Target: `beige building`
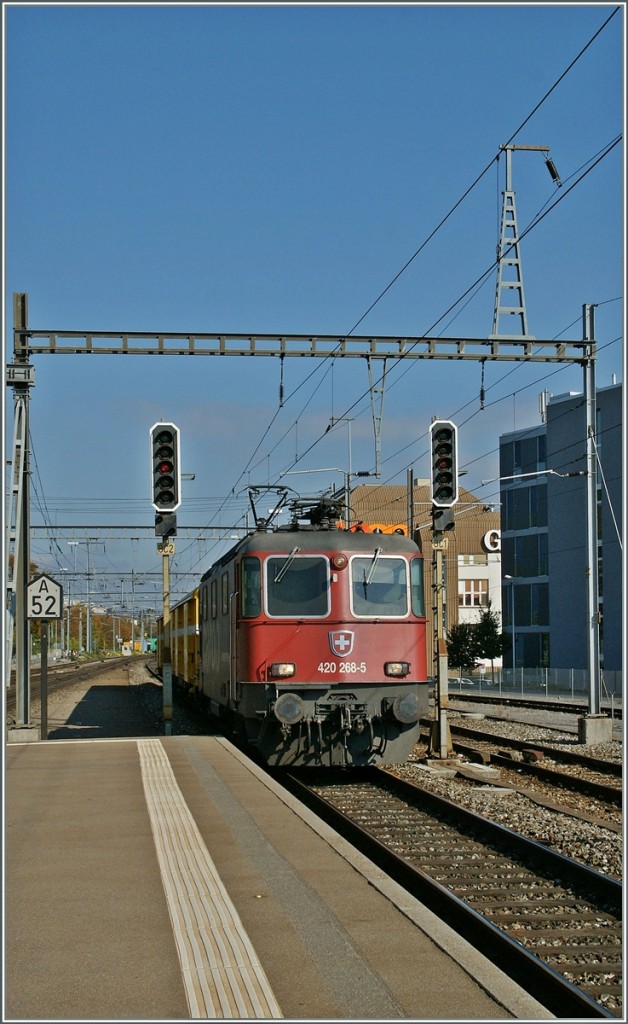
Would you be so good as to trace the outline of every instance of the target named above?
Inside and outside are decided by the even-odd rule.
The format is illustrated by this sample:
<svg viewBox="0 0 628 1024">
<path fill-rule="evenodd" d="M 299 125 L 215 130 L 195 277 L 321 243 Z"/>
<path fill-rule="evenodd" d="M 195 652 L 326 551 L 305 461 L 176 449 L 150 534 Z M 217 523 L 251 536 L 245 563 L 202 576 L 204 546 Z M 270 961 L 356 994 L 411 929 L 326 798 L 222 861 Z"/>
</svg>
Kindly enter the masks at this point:
<svg viewBox="0 0 628 1024">
<path fill-rule="evenodd" d="M 486 506 L 470 492 L 461 487 L 459 500 L 454 509 L 455 528 L 446 532 L 447 546 L 444 559 L 446 580 L 445 601 L 445 630 L 460 622 L 475 623 L 490 601 L 492 610 L 501 616 L 501 557 L 500 514 Z M 434 603 L 432 553 L 432 529 L 430 487 L 428 479 L 414 482 L 413 495 L 413 522 L 409 528 L 410 507 L 408 489 L 400 485 L 360 485 L 351 491 L 351 525 L 361 522 L 369 525 L 404 526 L 422 550 L 425 560 L 425 584 L 428 621 L 428 671 L 435 675 L 434 656 Z"/>
</svg>

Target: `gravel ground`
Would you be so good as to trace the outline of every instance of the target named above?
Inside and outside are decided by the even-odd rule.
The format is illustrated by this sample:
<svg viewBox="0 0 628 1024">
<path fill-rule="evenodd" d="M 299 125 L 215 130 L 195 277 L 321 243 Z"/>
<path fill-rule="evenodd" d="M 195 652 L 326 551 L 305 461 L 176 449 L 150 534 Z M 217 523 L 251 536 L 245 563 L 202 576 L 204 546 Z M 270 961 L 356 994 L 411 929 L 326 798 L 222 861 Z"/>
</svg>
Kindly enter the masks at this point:
<svg viewBox="0 0 628 1024">
<path fill-rule="evenodd" d="M 480 784 L 472 788 L 453 778 L 439 778 L 435 772 L 426 773 L 420 764 L 408 764 L 394 769 L 394 773 L 413 782 L 430 791 L 445 797 L 551 848 L 615 878 L 622 879 L 623 848 L 622 836 L 601 826 L 585 822 L 568 814 L 546 809 L 518 792 L 501 790 L 497 787 Z"/>
<path fill-rule="evenodd" d="M 458 803 L 561 853 L 615 878 L 622 879 L 623 849 L 622 835 L 603 826 L 587 822 L 569 814 L 545 808 L 524 795 L 508 790 L 500 789 L 499 785 L 470 784 L 459 776 L 447 776 L 438 768 L 429 770 L 425 764 L 426 746 L 419 744 L 407 764 L 394 769 L 394 773 L 428 790 Z M 619 742 L 589 746 L 578 743 L 573 736 L 561 731 L 529 723 L 471 719 L 467 715 L 451 713 L 448 717 L 450 724 L 464 724 L 468 729 L 477 724 L 478 731 L 487 732 L 500 736 L 561 747 L 591 756 L 621 762 L 623 745 Z M 581 808 L 585 812 L 589 805 L 583 796 Z M 555 802 L 561 803 L 558 794 Z"/>
<path fill-rule="evenodd" d="M 623 742 L 618 739 L 611 742 L 592 745 L 581 744 L 577 740 L 577 725 L 573 724 L 574 716 L 566 716 L 565 729 L 549 728 L 533 720 L 540 712 L 532 712 L 526 721 L 514 721 L 484 717 L 480 719 L 470 714 L 453 710 L 447 715 L 451 725 L 457 725 L 472 729 L 477 726 L 478 731 L 525 741 L 568 750 L 600 759 L 621 763 L 623 759 Z M 519 716 L 524 712 L 518 711 Z"/>
</svg>

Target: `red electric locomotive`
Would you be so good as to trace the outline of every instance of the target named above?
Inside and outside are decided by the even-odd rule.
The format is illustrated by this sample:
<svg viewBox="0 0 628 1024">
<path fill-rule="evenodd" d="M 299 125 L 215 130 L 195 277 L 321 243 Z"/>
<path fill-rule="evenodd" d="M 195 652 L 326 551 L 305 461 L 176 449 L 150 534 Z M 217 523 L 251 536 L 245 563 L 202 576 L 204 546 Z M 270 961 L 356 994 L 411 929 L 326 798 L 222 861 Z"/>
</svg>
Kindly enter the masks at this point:
<svg viewBox="0 0 628 1024">
<path fill-rule="evenodd" d="M 421 551 L 401 530 L 394 534 L 357 532 L 339 527 L 340 506 L 335 502 L 309 503 L 299 499 L 290 503 L 293 516 L 291 524 L 270 529 L 270 521 L 256 519 L 257 530 L 240 541 L 203 576 L 198 591 L 200 654 L 198 688 L 210 711 L 255 747 L 267 763 L 277 766 L 355 766 L 404 762 L 418 738 L 420 717 L 428 711 L 425 608 Z"/>
</svg>

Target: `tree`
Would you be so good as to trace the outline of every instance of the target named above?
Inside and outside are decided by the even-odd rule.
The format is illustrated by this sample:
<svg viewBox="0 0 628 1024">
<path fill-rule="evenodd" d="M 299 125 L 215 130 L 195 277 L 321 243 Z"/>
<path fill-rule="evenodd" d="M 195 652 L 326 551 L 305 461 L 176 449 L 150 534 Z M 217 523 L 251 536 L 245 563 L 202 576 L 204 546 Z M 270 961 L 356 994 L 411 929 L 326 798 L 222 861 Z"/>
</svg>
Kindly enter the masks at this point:
<svg viewBox="0 0 628 1024">
<path fill-rule="evenodd" d="M 493 611 L 490 599 L 487 608 L 480 612 L 479 620 L 473 627 L 477 645 L 477 656 L 491 660 L 491 678 L 494 683 L 494 659 L 502 656 L 504 650 L 508 647 L 509 639 L 502 634 L 499 613 Z"/>
<path fill-rule="evenodd" d="M 476 626 L 470 623 L 459 623 L 449 630 L 446 643 L 448 659 L 451 664 L 458 667 L 460 671 L 465 670 L 472 672 L 476 666 L 477 658 L 479 654 L 477 645 Z"/>
</svg>

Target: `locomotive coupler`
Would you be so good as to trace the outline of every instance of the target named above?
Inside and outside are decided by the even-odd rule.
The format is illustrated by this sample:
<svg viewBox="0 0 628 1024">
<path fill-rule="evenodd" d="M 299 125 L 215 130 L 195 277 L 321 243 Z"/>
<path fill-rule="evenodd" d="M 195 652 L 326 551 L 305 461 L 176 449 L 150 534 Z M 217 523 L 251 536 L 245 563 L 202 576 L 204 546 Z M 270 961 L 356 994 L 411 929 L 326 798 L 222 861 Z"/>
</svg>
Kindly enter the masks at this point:
<svg viewBox="0 0 628 1024">
<path fill-rule="evenodd" d="M 351 717 L 351 709 L 346 705 L 342 704 L 339 706 L 340 718 L 340 727 L 342 732 L 347 736 L 351 731 L 352 726 Z"/>
<path fill-rule="evenodd" d="M 321 720 L 318 716 L 315 720 L 318 732 L 319 750 L 322 751 L 323 747 L 323 741 L 322 724 Z"/>
</svg>

